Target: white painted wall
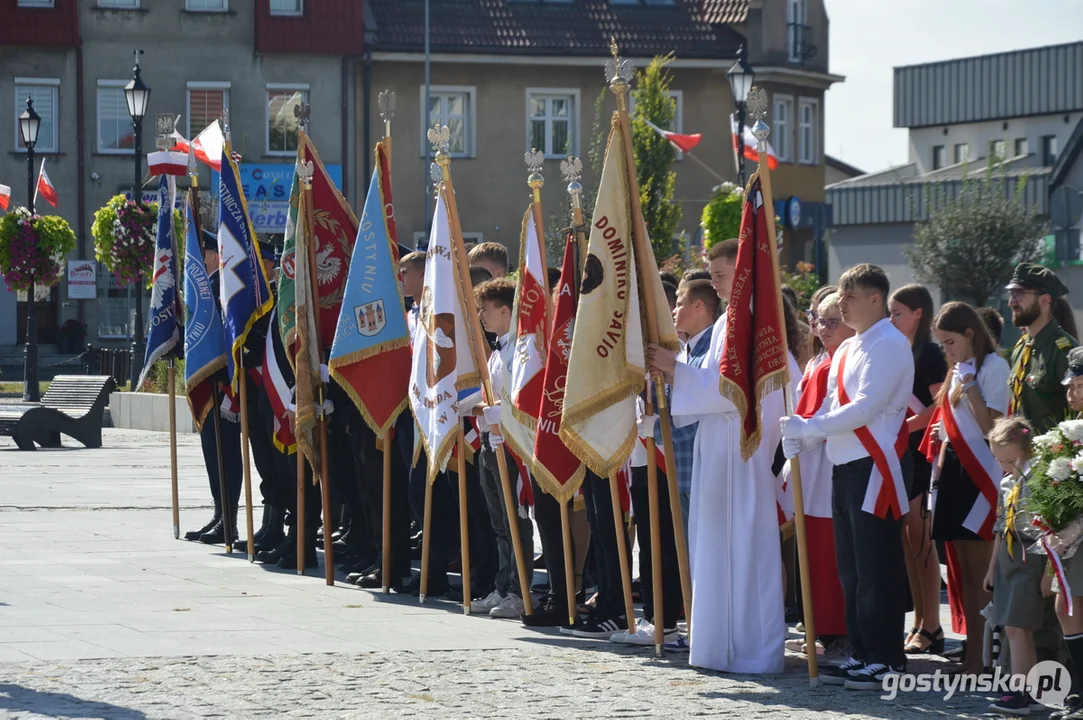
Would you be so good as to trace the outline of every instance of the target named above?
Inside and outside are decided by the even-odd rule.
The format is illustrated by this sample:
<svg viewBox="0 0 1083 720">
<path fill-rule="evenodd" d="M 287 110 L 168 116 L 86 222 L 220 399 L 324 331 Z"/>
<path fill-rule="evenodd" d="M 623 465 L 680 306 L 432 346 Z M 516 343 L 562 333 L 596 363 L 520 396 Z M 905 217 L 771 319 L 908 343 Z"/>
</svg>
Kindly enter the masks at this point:
<svg viewBox="0 0 1083 720">
<path fill-rule="evenodd" d="M 1014 139 L 1025 137 L 1028 141 L 1028 151 L 1039 160 L 1040 138 L 1045 135 L 1056 135 L 1058 139 L 1058 152 L 1063 150 L 1073 130 L 1083 113 L 1074 113 L 1009 119 L 995 121 L 913 129 L 909 131 L 909 161 L 918 163 L 921 173 L 932 171 L 933 147 L 939 145 L 946 146 L 946 165 L 954 164 L 954 146 L 960 143 L 968 143 L 971 161 L 988 156 L 988 148 L 991 141 L 1003 139 L 1007 142 L 1007 156 L 1014 156 Z"/>
</svg>

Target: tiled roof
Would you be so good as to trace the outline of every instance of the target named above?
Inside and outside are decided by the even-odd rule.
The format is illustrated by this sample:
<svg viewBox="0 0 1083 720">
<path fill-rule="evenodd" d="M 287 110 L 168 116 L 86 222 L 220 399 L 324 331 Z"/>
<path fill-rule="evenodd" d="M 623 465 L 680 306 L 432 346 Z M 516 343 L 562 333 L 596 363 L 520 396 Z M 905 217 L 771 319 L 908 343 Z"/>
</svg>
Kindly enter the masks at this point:
<svg viewBox="0 0 1083 720">
<path fill-rule="evenodd" d="M 748 12 L 749 0 L 701 0 L 702 7 L 701 14 L 704 21 L 710 24 L 740 24 L 746 21 Z"/>
<path fill-rule="evenodd" d="M 677 0 L 674 6 L 614 6 L 607 0 L 577 0 L 573 3 L 530 3 L 511 0 L 445 0 L 430 3 L 430 47 L 433 52 L 452 53 L 504 53 L 550 55 L 602 56 L 609 55 L 610 36 L 615 36 L 622 54 L 631 57 L 646 57 L 673 52 L 679 58 L 734 58 L 743 37 L 726 26 L 712 26 L 700 19 L 700 0 Z M 373 39 L 372 50 L 416 52 L 424 49 L 424 0 L 368 0 L 368 10 L 374 23 L 367 28 Z"/>
</svg>

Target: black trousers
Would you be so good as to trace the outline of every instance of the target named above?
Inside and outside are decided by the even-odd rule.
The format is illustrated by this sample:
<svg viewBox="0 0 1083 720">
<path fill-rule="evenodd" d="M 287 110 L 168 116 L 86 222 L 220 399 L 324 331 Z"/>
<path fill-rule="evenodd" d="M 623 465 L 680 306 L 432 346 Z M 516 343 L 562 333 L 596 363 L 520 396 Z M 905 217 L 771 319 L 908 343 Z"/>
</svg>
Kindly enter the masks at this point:
<svg viewBox="0 0 1083 720">
<path fill-rule="evenodd" d="M 389 449 L 391 453 L 391 521 L 390 526 L 391 548 L 391 563 L 394 581 L 410 572 L 410 517 L 411 513 L 408 494 L 413 435 L 413 419 L 409 411 L 404 411 L 398 418 L 394 427 L 394 436 Z M 364 449 L 366 472 L 365 476 L 370 505 L 373 509 L 373 524 L 376 546 L 382 550 L 383 530 L 383 453 L 376 449 L 374 433 L 370 448 L 367 444 Z"/>
<path fill-rule="evenodd" d="M 456 496 L 453 492 L 448 473 L 444 472 L 437 475 L 433 482 L 432 493 L 431 528 L 429 568 L 430 580 L 434 578 L 445 580 L 450 560 L 458 546 L 458 539 L 455 535 L 458 517 Z M 425 490 L 427 479 L 427 455 L 422 449 L 416 465 L 411 468 L 409 479 L 409 504 L 420 524 L 423 528 Z"/>
<path fill-rule="evenodd" d="M 663 605 L 662 619 L 665 629 L 675 629 L 679 612 L 682 606 L 682 597 L 675 537 L 670 506 L 666 474 L 658 470 L 660 544 L 661 550 Z M 648 472 L 646 466 L 632 468 L 631 498 L 634 511 L 639 551 L 639 567 L 643 600 L 644 618 L 655 623 L 653 585 L 651 519 L 649 504 Z"/>
<path fill-rule="evenodd" d="M 902 519 L 892 517 L 881 519 L 861 509 L 873 467 L 871 457 L 834 467 L 832 480 L 833 494 L 833 519 L 837 565 L 843 591 L 847 632 L 853 647 L 853 656 L 869 663 L 881 663 L 896 667 L 906 666 L 903 644 L 908 587 L 905 570 L 901 531 Z M 908 486 L 913 467 L 909 452 L 905 453 L 902 462 L 904 476 Z"/>
<path fill-rule="evenodd" d="M 249 425 L 249 441 L 253 463 L 260 477 L 259 490 L 265 504 L 285 507 L 285 495 L 293 486 L 285 476 L 287 465 L 282 461 L 283 455 L 274 445 L 273 439 L 274 427 L 274 415 L 265 391 L 259 383 L 246 375 L 245 380 L 247 384 L 247 409 Z"/>
<path fill-rule="evenodd" d="M 604 479 L 588 470 L 582 487 L 586 505 L 588 523 L 591 529 L 591 541 L 599 595 L 595 611 L 602 619 L 624 615 L 625 609 L 616 531 L 613 516 L 613 510 L 608 479 Z M 622 526 L 621 541 L 626 542 L 627 536 Z"/>
<path fill-rule="evenodd" d="M 498 566 L 498 558 L 495 535 L 489 517 L 488 506 L 481 482 L 480 451 L 473 456 L 473 462 L 466 462 L 467 510 L 471 580 L 471 593 L 475 598 L 486 597 L 495 589 Z M 458 508 L 459 486 L 457 473 L 447 473 L 452 486 L 455 505 L 443 511 L 454 513 L 453 524 L 456 547 L 462 547 L 459 535 L 459 517 Z"/>
<path fill-rule="evenodd" d="M 220 421 L 222 436 L 223 457 L 230 507 L 237 508 L 243 479 L 241 448 L 241 431 L 239 422 L 231 422 L 223 418 Z M 216 509 L 221 509 L 219 471 L 217 450 L 218 446 L 213 415 L 209 413 L 200 432 L 201 445 L 208 476 L 211 493 Z M 217 412 L 218 408 L 212 408 L 211 412 Z"/>
<path fill-rule="evenodd" d="M 542 551 L 550 585 L 550 590 L 556 607 L 563 609 L 567 603 L 567 586 L 564 565 L 564 551 L 560 503 L 552 496 L 544 492 L 532 477 L 532 484 L 534 499 L 534 517 L 540 539 Z M 527 563 L 533 563 L 532 552 L 527 558 Z"/>
</svg>

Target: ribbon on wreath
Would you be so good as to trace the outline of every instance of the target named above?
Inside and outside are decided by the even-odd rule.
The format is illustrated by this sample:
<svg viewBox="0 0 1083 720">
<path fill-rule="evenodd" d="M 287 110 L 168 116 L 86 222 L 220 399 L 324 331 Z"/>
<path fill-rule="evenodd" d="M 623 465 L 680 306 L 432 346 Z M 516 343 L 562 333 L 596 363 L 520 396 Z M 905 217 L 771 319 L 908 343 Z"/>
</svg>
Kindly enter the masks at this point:
<svg viewBox="0 0 1083 720">
<path fill-rule="evenodd" d="M 1074 611 L 1071 588 L 1068 582 L 1062 561 L 1059 555 L 1050 544 L 1048 538 L 1054 534 L 1051 528 L 1036 516 L 1032 522 L 1034 526 L 1042 530 L 1043 534 L 1039 541 L 1041 545 L 1051 562 L 1055 576 L 1060 587 L 1060 591 L 1064 596 L 1069 616 L 1074 616 Z"/>
</svg>

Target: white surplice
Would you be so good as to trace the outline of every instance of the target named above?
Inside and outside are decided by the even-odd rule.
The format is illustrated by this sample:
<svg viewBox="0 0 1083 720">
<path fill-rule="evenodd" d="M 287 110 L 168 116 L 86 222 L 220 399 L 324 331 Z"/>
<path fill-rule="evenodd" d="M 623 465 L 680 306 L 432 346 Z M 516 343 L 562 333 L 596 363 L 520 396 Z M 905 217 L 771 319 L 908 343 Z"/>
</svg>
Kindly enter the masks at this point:
<svg viewBox="0 0 1083 720">
<path fill-rule="evenodd" d="M 703 369 L 678 363 L 675 370 L 671 405 L 676 425 L 700 422 L 695 441 L 688 536 L 693 590 L 690 647 L 690 665 L 734 673 L 781 673 L 784 668 L 785 623 L 781 557 L 774 477 L 771 468 L 781 436 L 779 419 L 785 414 L 783 393 L 779 390 L 766 396 L 761 405 L 762 442 L 747 464 L 740 456 L 740 417 L 735 406 L 719 392 L 719 363 L 725 338 L 726 314 L 715 325 L 710 352 Z M 801 372 L 790 354 L 790 371 L 794 389 Z"/>
</svg>

